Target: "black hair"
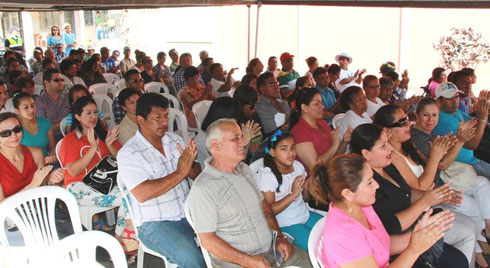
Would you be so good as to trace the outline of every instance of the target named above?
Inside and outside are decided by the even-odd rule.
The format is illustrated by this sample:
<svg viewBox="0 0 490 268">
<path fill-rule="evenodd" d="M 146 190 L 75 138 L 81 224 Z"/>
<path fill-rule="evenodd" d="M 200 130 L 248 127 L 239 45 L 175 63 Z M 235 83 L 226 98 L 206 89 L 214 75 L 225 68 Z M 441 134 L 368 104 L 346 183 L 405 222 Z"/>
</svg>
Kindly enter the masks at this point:
<svg viewBox="0 0 490 268">
<path fill-rule="evenodd" d="M 341 69 L 339 65 L 337 64 L 332 64 L 328 67 L 327 71 L 330 75 L 335 74 L 341 71 Z"/>
<path fill-rule="evenodd" d="M 23 72 L 19 70 L 14 70 L 8 73 L 8 80 L 11 85 L 15 84 L 16 79 L 22 76 L 23 74 Z"/>
<path fill-rule="evenodd" d="M 365 123 L 367 124 L 362 124 L 356 127 L 353 131 L 351 138 L 350 147 L 353 153 L 357 154 L 362 155 L 362 150 L 365 149 L 368 151 L 371 151 L 375 144 L 377 140 L 379 140 L 384 129 L 380 126 L 369 123 Z"/>
<path fill-rule="evenodd" d="M 346 111 L 350 110 L 350 108 L 349 104 L 352 103 L 354 96 L 362 92 L 362 89 L 358 86 L 351 86 L 347 88 L 341 93 L 339 100 L 341 105 L 341 106 L 344 111 Z"/>
<path fill-rule="evenodd" d="M 313 74 L 312 74 L 314 78 L 315 78 L 320 75 L 325 74 L 327 73 L 327 69 L 323 67 L 320 67 L 316 68 L 313 72 Z"/>
<path fill-rule="evenodd" d="M 166 53 L 164 52 L 158 52 L 157 56 L 157 60 L 159 58 L 165 57 L 163 56 L 166 56 Z"/>
<path fill-rule="evenodd" d="M 69 54 L 70 58 L 71 56 L 75 56 L 79 53 L 78 52 L 76 49 L 72 49 Z"/>
<path fill-rule="evenodd" d="M 52 77 L 52 75 L 57 73 L 61 73 L 60 71 L 54 68 L 50 69 L 47 70 L 47 71 L 43 73 L 43 81 L 49 81 Z"/>
<path fill-rule="evenodd" d="M 8 119 L 13 118 L 15 118 L 20 124 L 18 117 L 15 113 L 9 112 L 3 112 L 5 113 L 0 113 L 0 123 Z"/>
<path fill-rule="evenodd" d="M 125 106 L 125 101 L 129 99 L 132 96 L 136 94 L 136 95 L 140 96 L 142 95 L 141 91 L 129 88 L 125 88 L 120 92 L 118 96 L 118 100 L 121 106 Z"/>
<path fill-rule="evenodd" d="M 74 64 L 75 64 L 72 60 L 68 59 L 64 59 L 60 64 L 60 71 L 64 74 L 66 75 L 66 71 Z M 72 51 L 74 51 L 73 49 Z"/>
<path fill-rule="evenodd" d="M 197 68 L 193 66 L 190 66 L 184 70 L 184 79 L 186 80 L 199 74 L 199 72 Z"/>
<path fill-rule="evenodd" d="M 42 62 L 42 68 L 46 68 L 49 64 L 53 64 L 53 63 L 52 59 L 48 58 L 44 58 Z"/>
<path fill-rule="evenodd" d="M 255 58 L 251 60 L 250 61 L 247 67 L 246 68 L 246 73 L 252 73 L 253 71 L 253 67 L 254 67 L 259 63 L 260 59 L 259 58 Z"/>
<path fill-rule="evenodd" d="M 428 96 L 419 100 L 416 107 L 416 114 L 419 114 L 425 106 L 435 104 L 433 105 L 437 105 L 437 104 L 436 100 L 429 96 Z"/>
<path fill-rule="evenodd" d="M 471 77 L 471 74 L 465 71 L 457 71 L 455 72 L 454 72 L 451 78 L 451 82 L 455 84 L 459 82 L 459 81 L 465 77 Z"/>
<path fill-rule="evenodd" d="M 394 81 L 399 80 L 399 75 L 398 73 L 394 71 L 389 71 L 391 72 L 388 72 L 385 76 L 389 77 Z"/>
<path fill-rule="evenodd" d="M 83 110 L 87 105 L 92 104 L 96 105 L 95 101 L 93 100 L 91 96 L 83 96 L 79 98 L 78 98 L 74 104 L 72 108 L 72 112 L 73 116 L 72 120 L 71 131 L 76 130 L 80 131 L 81 133 L 83 128 L 80 122 L 76 117 L 75 115 L 81 116 L 80 115 L 82 114 Z M 94 130 L 96 136 L 104 142 L 107 136 L 107 132 L 103 126 L 97 115 L 97 122 L 95 127 Z"/>
<path fill-rule="evenodd" d="M 237 121 L 238 123 L 242 123 L 247 120 L 247 119 L 243 113 L 243 106 L 254 103 L 257 104 L 258 98 L 257 92 L 250 86 L 247 84 L 243 84 L 236 88 L 236 89 L 233 96 L 233 99 L 238 110 Z"/>
<path fill-rule="evenodd" d="M 475 74 L 475 70 L 472 68 L 466 67 L 460 70 L 463 71 L 464 71 L 468 73 L 472 76 L 476 75 Z"/>
<path fill-rule="evenodd" d="M 305 60 L 308 66 L 310 66 L 314 64 L 314 63 L 318 61 L 318 59 L 316 57 L 312 56 L 309 57 Z"/>
<path fill-rule="evenodd" d="M 14 55 L 15 57 L 15 53 L 11 50 L 7 51 L 6 50 L 3 56 L 4 60 L 8 60 L 7 59 L 9 55 Z"/>
<path fill-rule="evenodd" d="M 371 81 L 378 80 L 378 78 L 376 76 L 372 75 L 367 75 L 363 80 L 363 87 L 367 87 Z"/>
<path fill-rule="evenodd" d="M 302 104 L 309 105 L 313 99 L 317 94 L 321 94 L 314 88 L 303 88 L 303 89 L 296 91 L 296 97 L 295 99 L 296 107 L 295 111 L 293 111 L 290 117 L 290 128 L 294 127 L 299 120 L 301 116 L 302 108 Z"/>
<path fill-rule="evenodd" d="M 280 130 L 273 134 L 274 139 L 272 142 L 272 139 L 268 139 L 267 149 L 269 150 L 269 153 L 266 153 L 264 157 L 264 166 L 270 168 L 272 172 L 275 176 L 278 182 L 278 186 L 275 191 L 279 193 L 279 189 L 283 181 L 283 177 L 276 164 L 273 157 L 271 156 L 270 151 L 271 149 L 275 149 L 276 148 L 278 143 L 287 138 L 292 138 L 294 139 L 292 134 L 290 132 L 286 131 L 282 131 L 279 133 Z"/>
<path fill-rule="evenodd" d="M 393 80 L 389 77 L 383 77 L 379 78 L 380 87 L 388 86 L 389 85 L 393 84 Z"/>
<path fill-rule="evenodd" d="M 29 84 L 33 86 L 35 85 L 35 84 L 33 80 L 30 76 L 20 76 L 22 77 L 18 77 L 15 81 L 15 87 L 18 92 L 21 92 L 21 89 L 27 87 L 28 83 Z"/>
<path fill-rule="evenodd" d="M 401 110 L 399 106 L 392 104 L 383 106 L 375 113 L 373 123 L 378 125 L 382 127 L 390 128 L 395 121 L 394 115 L 396 111 Z M 409 155 L 416 164 L 425 166 L 425 162 L 416 148 L 412 143 L 411 138 L 401 144 L 402 150 L 408 155 Z"/>
<path fill-rule="evenodd" d="M 16 94 L 15 94 L 12 101 L 13 103 L 14 108 L 17 109 L 19 108 L 20 100 L 24 98 L 32 98 L 32 95 L 26 92 L 20 92 Z"/>
<path fill-rule="evenodd" d="M 201 125 L 201 128 L 204 132 L 208 128 L 210 124 L 219 119 L 225 118 L 229 118 L 233 119 L 237 118 L 238 114 L 238 109 L 236 104 L 234 100 L 230 97 L 221 97 L 214 100 L 211 105 Z"/>
<path fill-rule="evenodd" d="M 7 66 L 7 67 L 14 62 L 18 62 L 20 61 L 16 58 L 11 58 L 7 60 L 5 66 Z"/>
<path fill-rule="evenodd" d="M 211 74 L 213 74 L 215 69 L 221 66 L 223 66 L 219 63 L 214 63 L 210 65 L 210 69 L 209 70 Z"/>
<path fill-rule="evenodd" d="M 82 67 L 81 73 L 84 74 L 92 73 L 93 71 L 93 67 L 96 63 L 97 65 L 98 58 L 93 56 L 83 64 Z"/>
<path fill-rule="evenodd" d="M 272 77 L 274 77 L 274 74 L 271 72 L 263 72 L 257 79 L 257 88 L 259 91 L 260 93 L 260 88 L 266 85 L 266 80 Z"/>
<path fill-rule="evenodd" d="M 438 68 L 433 69 L 432 74 L 432 80 L 436 80 L 436 79 L 440 78 L 440 77 L 445 71 L 445 69 L 441 67 L 436 67 Z"/>
<path fill-rule="evenodd" d="M 131 69 L 127 71 L 124 76 L 125 81 L 127 82 L 129 81 L 131 76 L 135 74 L 139 74 L 139 71 L 135 69 Z"/>
<path fill-rule="evenodd" d="M 252 73 L 247 73 L 249 74 L 244 75 L 241 80 L 241 84 L 244 85 L 249 85 L 250 83 L 253 79 L 257 79 L 257 76 L 256 75 Z"/>
<path fill-rule="evenodd" d="M 162 95 L 157 93 L 146 93 L 141 95 L 141 96 L 138 100 L 136 108 L 136 114 L 137 116 L 141 116 L 146 120 L 148 115 L 151 113 L 153 107 L 156 107 L 165 109 L 169 108 L 169 100 Z"/>
<path fill-rule="evenodd" d="M 68 93 L 69 102 L 72 107 L 74 104 L 74 100 L 73 95 L 75 92 L 82 91 L 83 91 L 87 94 L 85 95 L 90 97 L 92 96 L 86 87 L 80 84 L 74 84 L 70 89 Z"/>
<path fill-rule="evenodd" d="M 211 57 L 207 57 L 209 58 L 205 58 L 202 62 L 203 67 L 206 67 L 210 65 L 210 64 L 213 60 L 213 58 Z"/>
</svg>

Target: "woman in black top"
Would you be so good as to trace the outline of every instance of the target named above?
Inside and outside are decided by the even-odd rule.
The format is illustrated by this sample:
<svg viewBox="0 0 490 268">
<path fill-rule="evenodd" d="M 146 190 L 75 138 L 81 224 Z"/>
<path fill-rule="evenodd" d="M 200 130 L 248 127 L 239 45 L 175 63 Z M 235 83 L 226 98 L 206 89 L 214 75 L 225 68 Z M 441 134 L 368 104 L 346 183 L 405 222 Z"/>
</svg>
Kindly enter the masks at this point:
<svg viewBox="0 0 490 268">
<path fill-rule="evenodd" d="M 453 191 L 446 185 L 424 192 L 414 190 L 410 188 L 396 168 L 391 162 L 391 154 L 392 148 L 388 141 L 387 133 L 381 127 L 371 124 L 364 124 L 357 127 L 352 134 L 351 146 L 352 152 L 359 154 L 365 157 L 372 168 L 374 172 L 374 178 L 380 186 L 376 193 L 376 201 L 373 207 L 380 218 L 389 234 L 399 234 L 410 230 L 414 225 L 426 209 L 444 202 L 451 202 L 454 196 Z M 444 244 L 444 249 L 439 261 L 439 267 L 468 267 L 468 261 L 465 255 L 455 248 L 447 244 Z"/>
</svg>

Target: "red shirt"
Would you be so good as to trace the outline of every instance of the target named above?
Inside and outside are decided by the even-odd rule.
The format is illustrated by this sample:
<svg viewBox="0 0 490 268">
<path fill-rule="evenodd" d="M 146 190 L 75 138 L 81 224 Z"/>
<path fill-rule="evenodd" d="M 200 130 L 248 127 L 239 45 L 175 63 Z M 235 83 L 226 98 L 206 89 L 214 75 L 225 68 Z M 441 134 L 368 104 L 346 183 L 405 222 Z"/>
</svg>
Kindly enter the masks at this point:
<svg viewBox="0 0 490 268">
<path fill-rule="evenodd" d="M 66 167 L 67 164 L 72 163 L 81 158 L 90 148 L 90 144 L 87 138 L 76 131 L 70 131 L 63 139 L 60 149 L 60 159 L 62 163 L 62 166 Z M 106 156 L 110 155 L 110 152 L 104 141 L 98 138 L 98 147 L 97 152 L 91 160 L 89 164 L 84 171 L 80 172 L 77 176 L 72 176 L 67 170 L 65 173 L 65 187 L 74 182 L 81 182 L 86 173 L 96 165 L 100 160 Z M 113 145 L 118 149 L 122 147 L 116 140 Z"/>
<path fill-rule="evenodd" d="M 37 169 L 37 165 L 29 149 L 26 146 L 22 145 L 20 146 L 23 148 L 24 160 L 22 172 L 21 174 L 14 165 L 2 154 L 0 154 L 0 182 L 4 192 L 5 197 L 8 197 L 20 191 L 29 184 L 32 180 L 35 173 Z"/>
<path fill-rule="evenodd" d="M 330 148 L 332 144 L 331 133 L 332 131 L 330 127 L 325 121 L 321 119 L 316 121 L 316 125 L 322 129 L 325 133 L 321 132 L 319 129 L 311 127 L 304 119 L 300 118 L 297 124 L 292 128 L 291 132 L 294 137 L 296 145 L 297 144 L 305 142 L 312 142 L 318 156 L 326 152 Z"/>
</svg>

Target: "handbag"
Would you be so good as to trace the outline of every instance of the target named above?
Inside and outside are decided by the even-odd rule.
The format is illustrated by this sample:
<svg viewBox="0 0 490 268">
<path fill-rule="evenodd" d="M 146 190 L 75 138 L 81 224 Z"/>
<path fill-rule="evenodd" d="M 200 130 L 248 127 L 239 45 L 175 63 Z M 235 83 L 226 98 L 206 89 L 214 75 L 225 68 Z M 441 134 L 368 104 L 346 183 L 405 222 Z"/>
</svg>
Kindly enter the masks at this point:
<svg viewBox="0 0 490 268">
<path fill-rule="evenodd" d="M 85 175 L 82 180 L 85 184 L 95 191 L 99 192 L 106 195 L 114 188 L 117 183 L 117 177 L 118 167 L 116 158 L 111 155 L 102 158 L 99 152 L 97 150 L 97 154 L 101 160 L 89 171 Z M 81 156 L 82 156 L 83 147 L 80 152 Z"/>
<path fill-rule="evenodd" d="M 438 267 L 440 258 L 443 252 L 444 242 L 443 237 L 435 243 L 425 252 L 420 255 L 417 260 L 412 267 L 417 268 L 425 268 Z M 424 211 L 419 217 L 412 225 L 409 229 L 411 231 L 413 230 L 416 224 L 422 218 L 425 213 Z M 437 214 L 443 210 L 439 208 L 434 208 L 432 215 Z"/>
<path fill-rule="evenodd" d="M 441 179 L 445 182 L 449 181 L 452 188 L 458 191 L 466 192 L 474 187 L 476 183 L 476 179 L 477 175 L 474 169 L 471 165 L 465 163 L 454 161 L 446 170 L 442 171 L 440 175 Z"/>
</svg>

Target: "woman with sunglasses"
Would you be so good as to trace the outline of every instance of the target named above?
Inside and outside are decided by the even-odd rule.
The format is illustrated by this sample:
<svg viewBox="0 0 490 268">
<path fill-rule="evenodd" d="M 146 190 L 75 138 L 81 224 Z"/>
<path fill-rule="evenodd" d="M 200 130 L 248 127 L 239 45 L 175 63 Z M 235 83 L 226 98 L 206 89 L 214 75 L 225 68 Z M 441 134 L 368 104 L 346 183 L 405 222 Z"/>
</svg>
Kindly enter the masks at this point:
<svg viewBox="0 0 490 268">
<path fill-rule="evenodd" d="M 60 33 L 59 27 L 55 25 L 51 27 L 51 34 L 48 38 L 47 41 L 47 45 L 48 49 L 54 50 L 55 45 L 57 44 L 61 44 L 62 42 L 61 38 Z"/>
<path fill-rule="evenodd" d="M 373 207 L 389 235 L 403 235 L 412 230 L 425 211 L 432 207 L 445 203 L 458 204 L 453 190 L 446 184 L 436 188 L 425 191 L 419 191 L 411 188 L 405 180 L 406 174 L 392 164 L 393 148 L 389 142 L 387 131 L 380 126 L 372 124 L 363 124 L 355 128 L 352 134 L 351 145 L 352 152 L 363 156 L 369 164 L 373 172 L 373 176 L 379 187 L 376 192 L 376 198 Z M 472 259 L 476 239 L 475 235 L 476 231 L 475 223 L 467 217 L 454 212 L 452 227 L 445 232 L 443 241 L 438 242 L 428 253 L 433 258 L 432 264 L 438 267 L 468 267 Z M 392 242 L 392 247 L 403 247 L 403 243 Z M 415 266 L 419 268 L 428 266 Z"/>
<path fill-rule="evenodd" d="M 101 61 L 100 57 L 92 57 L 82 65 L 81 76 L 87 87 L 89 87 L 94 84 L 101 83 L 106 83 L 106 81 L 101 71 Z"/>
<path fill-rule="evenodd" d="M 248 85 L 242 85 L 237 87 L 233 96 L 233 100 L 238 108 L 238 115 L 236 119 L 240 126 L 245 124 L 249 121 L 251 121 L 258 124 L 262 130 L 260 118 L 256 111 L 257 111 L 257 105 L 258 97 L 257 93 L 254 88 Z M 245 160 L 248 164 L 252 158 L 257 158 L 253 155 L 258 152 L 261 143 L 263 139 L 263 133 L 260 129 L 260 134 L 256 137 L 250 141 L 250 145 L 248 148 L 248 152 Z"/>
<path fill-rule="evenodd" d="M 19 120 L 22 126 L 23 134 L 21 144 L 27 146 L 34 146 L 41 149 L 45 158 L 45 163 L 50 164 L 57 164 L 58 162 L 55 150 L 55 140 L 54 133 L 51 127 L 51 122 L 45 118 L 36 116 L 36 108 L 34 100 L 30 94 L 25 92 L 21 92 L 16 94 L 13 99 L 13 105 L 18 116 L 19 116 Z"/>
<path fill-rule="evenodd" d="M 18 192 L 40 186 L 45 183 L 52 166 L 45 166 L 44 157 L 42 150 L 36 147 L 28 147 L 21 144 L 23 134 L 21 125 L 15 114 L 8 112 L 0 114 L 0 202 Z M 59 169 L 59 171 L 52 172 L 47 182 L 49 184 L 60 183 L 63 179 L 64 169 Z"/>
<path fill-rule="evenodd" d="M 455 162 L 456 158 L 466 142 L 470 140 L 475 136 L 477 120 L 470 120 L 466 122 L 461 122 L 455 135 L 457 139 L 454 146 L 449 150 L 438 166 L 438 171 L 436 176 L 440 178 L 441 170 L 448 171 L 449 176 L 453 172 L 461 173 L 460 177 L 453 177 L 451 181 L 455 189 L 463 191 L 463 203 L 458 206 L 451 206 L 447 208 L 471 217 L 477 224 L 479 230 L 485 230 L 481 233 L 477 232 L 477 240 L 489 243 L 490 233 L 490 182 L 486 177 L 477 176 L 472 166 L 459 162 Z M 430 97 L 425 97 L 418 102 L 416 112 L 416 123 L 411 129 L 411 140 L 417 148 L 425 157 L 429 157 L 430 148 L 430 144 L 438 137 L 432 132 L 438 123 L 439 117 L 439 108 L 436 101 Z M 482 253 L 481 247 L 476 242 L 475 254 L 477 263 L 482 267 L 487 267 L 488 265 Z M 463 172 L 460 167 L 466 167 L 470 172 Z M 474 177 L 472 181 L 469 177 L 470 177 Z M 470 175 L 472 171 L 473 175 Z"/>
</svg>

